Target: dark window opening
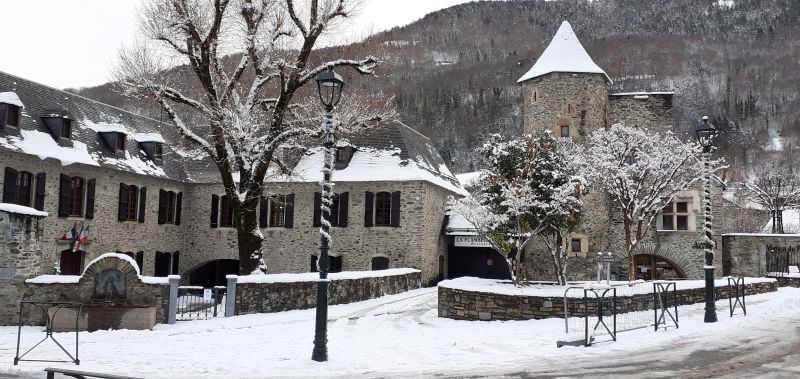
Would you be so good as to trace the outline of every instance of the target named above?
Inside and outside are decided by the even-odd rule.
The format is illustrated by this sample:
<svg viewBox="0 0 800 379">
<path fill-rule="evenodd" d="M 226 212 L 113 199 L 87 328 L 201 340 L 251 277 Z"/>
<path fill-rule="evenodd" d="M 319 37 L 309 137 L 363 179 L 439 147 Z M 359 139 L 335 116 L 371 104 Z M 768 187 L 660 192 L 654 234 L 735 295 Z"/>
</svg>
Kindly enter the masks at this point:
<svg viewBox="0 0 800 379">
<path fill-rule="evenodd" d="M 64 118 L 62 121 L 60 137 L 70 139 L 71 137 L 71 120 L 69 119 Z"/>
<path fill-rule="evenodd" d="M 385 270 L 389 268 L 389 259 L 386 257 L 373 257 L 371 260 L 371 269 L 374 270 Z"/>
<path fill-rule="evenodd" d="M 83 264 L 84 252 L 79 250 L 74 252 L 70 249 L 61 251 L 59 264 L 61 275 L 79 275 Z"/>
<path fill-rule="evenodd" d="M 388 192 L 378 192 L 375 196 L 375 219 L 374 226 L 390 226 L 391 220 L 391 194 Z"/>
<path fill-rule="evenodd" d="M 165 277 L 169 275 L 170 271 L 170 264 L 171 254 L 166 252 L 158 252 L 158 250 L 155 254 L 155 265 L 154 276 L 159 277 Z"/>
<path fill-rule="evenodd" d="M 6 107 L 7 111 L 5 123 L 7 126 L 18 127 L 19 125 L 19 117 L 20 107 L 15 105 L 7 104 Z"/>
<path fill-rule="evenodd" d="M 339 210 L 340 198 L 339 194 L 334 194 L 330 211 L 330 222 L 332 226 L 339 226 L 340 224 L 339 218 L 340 214 Z"/>
<path fill-rule="evenodd" d="M 560 128 L 560 136 L 563 137 L 569 137 L 569 128 L 571 128 L 567 125 L 562 125 Z"/>
<path fill-rule="evenodd" d="M 16 200 L 14 203 L 25 206 L 31 206 L 31 199 L 32 181 L 33 175 L 29 172 L 21 171 L 17 173 L 16 188 Z"/>
<path fill-rule="evenodd" d="M 134 185 L 129 185 L 127 195 L 126 218 L 124 219 L 134 221 L 137 219 L 138 203 L 138 187 Z"/>
<path fill-rule="evenodd" d="M 179 267 L 180 253 L 175 251 L 172 255 L 171 274 L 174 275 L 179 275 Z"/>
<path fill-rule="evenodd" d="M 82 216 L 83 206 L 84 180 L 79 177 L 73 177 L 70 182 L 71 186 L 70 188 L 69 209 L 68 216 L 80 217 Z"/>
<path fill-rule="evenodd" d="M 578 253 L 581 252 L 581 241 L 580 239 L 573 238 L 570 242 L 570 251 Z"/>
<path fill-rule="evenodd" d="M 175 192 L 168 191 L 165 197 L 166 206 L 166 222 L 171 224 L 175 223 L 175 200 L 176 196 Z"/>
<path fill-rule="evenodd" d="M 135 254 L 135 260 L 137 265 L 139 269 L 140 274 L 143 275 L 143 253 L 144 252 L 140 251 Z"/>
<path fill-rule="evenodd" d="M 318 257 L 315 255 L 311 255 L 310 258 L 310 272 L 318 272 L 318 268 L 317 263 Z"/>
<path fill-rule="evenodd" d="M 234 220 L 234 216 L 232 207 L 230 199 L 228 195 L 225 195 L 220 198 L 220 227 L 230 227 L 234 226 L 233 222 Z"/>
<path fill-rule="evenodd" d="M 163 148 L 162 143 L 155 143 L 154 146 L 154 157 L 158 159 L 162 159 L 163 155 Z"/>
<path fill-rule="evenodd" d="M 277 195 L 271 197 L 269 201 L 269 210 L 270 214 L 269 219 L 269 227 L 284 227 L 285 225 L 286 195 Z"/>
<path fill-rule="evenodd" d="M 689 202 L 673 202 L 670 203 L 662 209 L 662 230 L 689 230 Z"/>
<path fill-rule="evenodd" d="M 117 133 L 116 144 L 116 150 L 119 151 L 124 151 L 125 149 L 125 137 L 126 137 L 124 133 Z"/>
<path fill-rule="evenodd" d="M 333 273 L 342 271 L 343 260 L 341 256 L 329 256 L 329 272 Z"/>
</svg>

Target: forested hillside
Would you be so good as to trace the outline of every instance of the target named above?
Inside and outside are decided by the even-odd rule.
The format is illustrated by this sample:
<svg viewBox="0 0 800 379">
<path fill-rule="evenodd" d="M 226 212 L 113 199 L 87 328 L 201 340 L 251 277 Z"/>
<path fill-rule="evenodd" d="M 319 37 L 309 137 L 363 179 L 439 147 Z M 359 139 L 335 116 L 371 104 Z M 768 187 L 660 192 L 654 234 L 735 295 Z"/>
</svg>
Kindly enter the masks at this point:
<svg viewBox="0 0 800 379">
<path fill-rule="evenodd" d="M 691 130 L 702 114 L 708 114 L 723 132 L 723 149 L 734 169 L 727 173 L 734 180 L 745 166 L 768 155 L 792 156 L 792 147 L 800 138 L 800 71 L 800 0 L 573 0 L 549 1 L 470 2 L 433 13 L 414 23 L 373 35 L 363 42 L 321 50 L 319 60 L 341 56 L 358 57 L 369 54 L 387 57 L 376 79 L 346 75 L 349 91 L 393 95 L 403 121 L 430 137 L 455 173 L 474 170 L 482 165 L 476 149 L 490 133 L 522 133 L 521 100 L 516 80 L 530 68 L 564 19 L 569 20 L 588 52 L 613 80 L 613 91 L 675 91 L 675 130 L 682 133 Z M 80 94 L 158 118 L 161 110 L 150 99 L 126 100 L 109 85 L 77 90 Z"/>
</svg>

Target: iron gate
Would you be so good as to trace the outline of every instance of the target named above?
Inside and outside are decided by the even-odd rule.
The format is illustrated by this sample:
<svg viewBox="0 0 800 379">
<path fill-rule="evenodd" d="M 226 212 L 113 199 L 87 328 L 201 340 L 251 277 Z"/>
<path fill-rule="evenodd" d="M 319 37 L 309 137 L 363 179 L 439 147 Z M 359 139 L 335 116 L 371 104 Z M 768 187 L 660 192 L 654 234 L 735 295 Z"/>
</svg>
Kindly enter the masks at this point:
<svg viewBox="0 0 800 379">
<path fill-rule="evenodd" d="M 224 311 L 226 292 L 226 286 L 216 286 L 212 288 L 206 288 L 198 286 L 179 286 L 178 291 L 176 317 L 176 321 L 201 320 L 224 316 Z"/>
</svg>

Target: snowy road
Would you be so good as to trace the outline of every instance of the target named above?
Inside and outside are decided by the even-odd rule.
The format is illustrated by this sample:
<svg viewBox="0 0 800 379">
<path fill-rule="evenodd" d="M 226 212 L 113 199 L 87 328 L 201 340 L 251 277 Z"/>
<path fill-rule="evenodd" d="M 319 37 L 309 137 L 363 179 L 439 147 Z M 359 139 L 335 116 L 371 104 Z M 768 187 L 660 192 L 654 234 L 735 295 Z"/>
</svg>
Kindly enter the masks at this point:
<svg viewBox="0 0 800 379">
<path fill-rule="evenodd" d="M 307 310 L 161 325 L 152 331 L 103 331 L 81 334 L 81 369 L 156 378 L 365 377 L 512 377 L 593 377 L 636 378 L 644 376 L 655 378 L 678 377 L 786 378 L 800 376 L 800 289 L 785 288 L 774 294 L 748 297 L 748 316 L 727 317 L 727 301 L 718 302 L 720 323 L 704 324 L 702 304 L 680 307 L 681 329 L 665 331 L 639 330 L 619 334 L 619 342 L 598 343 L 591 347 L 555 347 L 555 341 L 563 337 L 563 319 L 510 322 L 470 322 L 437 318 L 435 289 L 423 289 L 353 304 L 331 306 L 329 313 L 329 363 L 318 363 L 310 360 L 314 325 L 314 310 Z M 40 369 L 52 364 L 24 362 L 17 366 L 11 366 L 16 342 L 16 327 L 0 327 L 0 377 L 42 377 Z M 40 334 L 37 328 L 24 328 L 23 345 L 35 343 Z M 46 346 L 36 352 L 41 357 L 58 355 L 55 346 Z"/>
</svg>

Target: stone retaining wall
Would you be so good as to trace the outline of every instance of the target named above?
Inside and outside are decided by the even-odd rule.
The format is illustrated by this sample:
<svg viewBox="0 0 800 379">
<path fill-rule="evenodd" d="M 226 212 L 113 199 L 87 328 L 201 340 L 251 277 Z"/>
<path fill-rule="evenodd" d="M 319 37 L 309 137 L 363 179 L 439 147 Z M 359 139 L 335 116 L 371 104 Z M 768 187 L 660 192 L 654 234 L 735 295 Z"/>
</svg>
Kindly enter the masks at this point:
<svg viewBox="0 0 800 379">
<path fill-rule="evenodd" d="M 464 320 L 522 320 L 552 318 L 564 318 L 564 297 L 545 297 L 508 295 L 460 290 L 439 286 L 438 291 L 438 316 L 448 318 Z M 652 294 L 629 297 L 618 297 L 617 309 L 618 313 L 653 309 Z M 705 289 L 701 288 L 676 290 L 679 305 L 701 303 L 705 301 Z M 760 282 L 746 284 L 745 294 L 750 295 L 777 291 L 778 282 Z M 581 317 L 585 311 L 581 298 L 568 302 L 570 313 Z M 730 293 L 727 286 L 717 286 L 715 290 L 716 299 L 727 299 Z M 590 314 L 595 312 L 594 304 L 590 304 L 588 310 Z"/>
<path fill-rule="evenodd" d="M 772 277 L 772 278 L 776 279 L 779 287 L 789 287 L 800 288 L 800 278 L 794 277 Z"/>
<path fill-rule="evenodd" d="M 312 308 L 316 306 L 317 281 L 298 281 L 296 282 L 249 283 L 238 283 L 236 287 L 236 314 L 265 313 Z M 366 300 L 392 294 L 400 293 L 421 287 L 421 271 L 415 271 L 410 273 L 388 276 L 359 278 L 355 279 L 335 279 L 331 280 L 328 293 L 328 301 L 331 305 L 348 303 Z"/>
</svg>

